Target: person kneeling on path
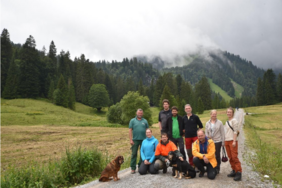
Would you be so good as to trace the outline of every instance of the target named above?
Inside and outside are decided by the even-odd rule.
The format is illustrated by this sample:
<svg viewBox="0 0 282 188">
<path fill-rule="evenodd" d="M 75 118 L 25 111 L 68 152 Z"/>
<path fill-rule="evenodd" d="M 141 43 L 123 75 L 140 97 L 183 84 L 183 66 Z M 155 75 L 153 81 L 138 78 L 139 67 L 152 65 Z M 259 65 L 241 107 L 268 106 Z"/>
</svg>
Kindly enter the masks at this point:
<svg viewBox="0 0 282 188">
<path fill-rule="evenodd" d="M 163 173 L 166 173 L 168 165 L 169 165 L 168 154 L 170 151 L 174 151 L 174 152 L 178 158 L 182 161 L 183 161 L 183 157 L 181 153 L 177 150 L 177 148 L 174 143 L 169 140 L 168 137 L 167 133 L 163 132 L 161 135 L 161 139 L 158 145 L 157 146 L 155 153 L 155 157 L 156 159 L 154 167 L 158 171 L 162 169 L 163 169 Z"/>
<path fill-rule="evenodd" d="M 197 131 L 198 138 L 193 144 L 192 149 L 192 153 L 194 157 L 193 162 L 195 165 L 200 171 L 199 177 L 203 177 L 205 172 L 207 171 L 207 175 L 209 179 L 215 179 L 217 173 L 216 170 L 217 165 L 217 161 L 215 157 L 215 145 L 212 139 L 208 139 L 205 135 L 205 133 L 202 129 Z M 208 170 L 205 170 L 204 166 L 206 166 Z"/>
<path fill-rule="evenodd" d="M 152 130 L 148 128 L 146 131 L 146 137 L 147 137 L 142 143 L 141 150 L 140 148 L 142 162 L 138 171 L 139 171 L 140 175 L 148 174 L 147 173 L 147 171 L 152 174 L 156 174 L 159 172 L 154 168 L 155 156 L 155 151 L 158 144 L 158 140 L 153 136 L 152 135 Z"/>
</svg>

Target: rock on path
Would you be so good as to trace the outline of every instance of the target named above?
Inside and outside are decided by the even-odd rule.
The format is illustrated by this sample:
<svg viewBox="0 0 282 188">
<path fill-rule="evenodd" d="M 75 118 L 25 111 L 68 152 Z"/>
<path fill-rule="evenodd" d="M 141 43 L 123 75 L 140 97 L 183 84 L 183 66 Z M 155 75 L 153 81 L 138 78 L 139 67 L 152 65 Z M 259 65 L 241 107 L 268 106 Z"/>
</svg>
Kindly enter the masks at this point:
<svg viewBox="0 0 282 188">
<path fill-rule="evenodd" d="M 221 188 L 253 187 L 274 187 L 271 181 L 264 179 L 262 182 L 263 177 L 256 172 L 252 171 L 252 169 L 246 162 L 242 156 L 247 155 L 248 149 L 245 143 L 244 130 L 242 129 L 244 122 L 244 113 L 243 109 L 239 109 L 239 110 L 235 112 L 235 117 L 239 122 L 241 126 L 241 129 L 239 137 L 239 158 L 242 164 L 243 173 L 242 177 L 242 181 L 236 182 L 231 178 L 228 178 L 227 175 L 231 170 L 229 162 L 221 163 L 221 169 L 220 173 L 216 176 L 215 180 L 209 180 L 206 175 L 200 179 L 198 176 L 198 172 L 196 178 L 192 179 L 185 179 L 179 180 L 173 177 L 171 168 L 168 168 L 168 172 L 164 175 L 161 170 L 158 175 L 154 175 L 148 174 L 142 176 L 138 174 L 140 173 L 130 174 L 130 168 L 125 169 L 119 172 L 119 177 L 121 180 L 114 182 L 113 180 L 109 182 L 100 182 L 97 180 L 87 184 L 76 187 L 79 188 L 97 188 L 95 187 L 103 188 L 107 187 L 120 188 L 145 187 L 155 188 L 160 187 L 178 188 L 183 187 L 195 188 L 200 187 L 215 187 Z"/>
</svg>

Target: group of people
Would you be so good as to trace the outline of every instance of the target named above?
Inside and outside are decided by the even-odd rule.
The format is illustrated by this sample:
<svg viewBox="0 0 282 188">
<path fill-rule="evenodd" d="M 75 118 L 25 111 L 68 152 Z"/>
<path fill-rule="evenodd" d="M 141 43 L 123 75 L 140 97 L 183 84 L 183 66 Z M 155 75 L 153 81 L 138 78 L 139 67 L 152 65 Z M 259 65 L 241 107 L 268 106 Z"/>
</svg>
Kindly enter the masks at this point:
<svg viewBox="0 0 282 188">
<path fill-rule="evenodd" d="M 138 172 L 142 175 L 149 173 L 156 174 L 162 169 L 165 174 L 167 171 L 168 165 L 168 153 L 172 150 L 181 161 L 187 160 L 186 156 L 183 137 L 185 137 L 185 145 L 188 156 L 189 165 L 199 170 L 199 177 L 203 177 L 206 172 L 209 179 L 215 179 L 216 175 L 220 172 L 221 156 L 221 149 L 225 147 L 232 170 L 228 177 L 232 177 L 236 181 L 241 180 L 242 174 L 241 164 L 238 158 L 238 145 L 239 123 L 234 117 L 234 110 L 232 107 L 228 108 L 226 112 L 228 119 L 224 125 L 217 118 L 217 110 L 211 110 L 210 115 L 210 120 L 206 122 L 205 131 L 203 129 L 203 125 L 199 117 L 192 113 L 192 107 L 188 104 L 185 105 L 185 109 L 186 115 L 182 117 L 178 115 L 178 108 L 174 105 L 170 110 L 168 99 L 163 99 L 163 109 L 159 114 L 159 126 L 161 133 L 161 140 L 159 141 L 152 135 L 152 131 L 149 127 L 147 120 L 143 118 L 143 109 L 138 109 L 136 113 L 136 117 L 132 119 L 129 124 L 129 137 L 132 151 L 130 167 L 133 175 L 136 171 L 136 166 L 138 149 L 140 146 L 140 158 L 138 164 Z"/>
</svg>

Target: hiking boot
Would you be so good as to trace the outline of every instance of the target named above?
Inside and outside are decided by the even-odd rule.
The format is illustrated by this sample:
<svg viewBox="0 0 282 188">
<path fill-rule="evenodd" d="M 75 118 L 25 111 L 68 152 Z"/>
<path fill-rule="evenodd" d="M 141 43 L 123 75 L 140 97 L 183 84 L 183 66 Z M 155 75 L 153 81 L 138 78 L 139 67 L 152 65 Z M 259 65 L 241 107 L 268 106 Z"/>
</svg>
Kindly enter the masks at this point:
<svg viewBox="0 0 282 188">
<path fill-rule="evenodd" d="M 200 171 L 199 176 L 199 177 L 203 177 L 205 173 L 205 170 L 204 172 Z"/>
<path fill-rule="evenodd" d="M 163 173 L 167 173 L 167 168 L 165 167 L 164 166 Z"/>
<path fill-rule="evenodd" d="M 235 177 L 236 174 L 234 170 L 233 169 L 230 173 L 230 174 L 227 175 L 227 177 Z"/>
<path fill-rule="evenodd" d="M 240 181 L 242 176 L 242 173 L 241 172 L 237 172 L 234 178 L 234 181 Z"/>
</svg>

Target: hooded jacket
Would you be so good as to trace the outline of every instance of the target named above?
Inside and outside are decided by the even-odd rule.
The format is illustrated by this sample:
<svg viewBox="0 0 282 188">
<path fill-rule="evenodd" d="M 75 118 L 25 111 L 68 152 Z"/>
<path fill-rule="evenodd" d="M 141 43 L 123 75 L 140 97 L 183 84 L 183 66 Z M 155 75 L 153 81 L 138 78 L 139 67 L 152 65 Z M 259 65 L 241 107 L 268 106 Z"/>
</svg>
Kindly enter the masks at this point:
<svg viewBox="0 0 282 188">
<path fill-rule="evenodd" d="M 147 160 L 151 163 L 153 163 L 155 159 L 155 153 L 158 143 L 159 143 L 157 139 L 153 136 L 151 138 L 147 138 L 144 140 L 143 141 L 141 147 L 141 151 L 140 149 L 142 161 Z"/>
</svg>

